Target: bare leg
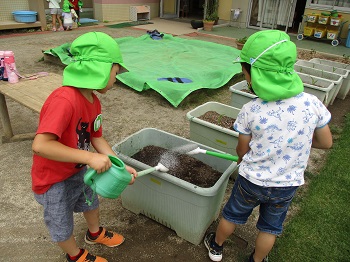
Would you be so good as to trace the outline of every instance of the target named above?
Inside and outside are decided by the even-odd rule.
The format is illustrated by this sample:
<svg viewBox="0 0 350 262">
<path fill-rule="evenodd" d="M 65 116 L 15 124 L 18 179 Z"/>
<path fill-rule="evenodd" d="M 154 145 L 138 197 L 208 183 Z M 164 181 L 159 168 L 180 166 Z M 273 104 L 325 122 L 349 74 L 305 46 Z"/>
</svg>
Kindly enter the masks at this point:
<svg viewBox="0 0 350 262">
<path fill-rule="evenodd" d="M 233 223 L 226 220 L 227 219 L 222 218 L 219 223 L 218 227 L 216 231 L 216 235 L 215 240 L 216 243 L 221 246 L 224 242 L 234 231 L 236 227 L 236 224 Z"/>
<path fill-rule="evenodd" d="M 253 257 L 254 259 L 254 261 L 263 261 L 264 258 L 268 255 L 272 248 L 275 242 L 276 236 L 265 232 L 261 232 L 260 230 L 256 239 L 255 248 L 255 252 Z"/>
<path fill-rule="evenodd" d="M 77 245 L 74 237 L 73 235 L 67 240 L 62 242 L 58 242 L 59 247 L 66 253 L 67 253 L 71 256 L 75 256 L 79 254 L 80 250 L 80 249 Z"/>
<path fill-rule="evenodd" d="M 99 225 L 100 227 L 99 220 L 99 208 L 93 210 L 84 212 L 83 214 L 87 223 L 88 229 L 89 227 L 90 232 L 98 232 L 99 230 Z"/>
<path fill-rule="evenodd" d="M 61 20 L 59 16 L 57 16 L 57 19 L 59 23 L 60 28 L 63 28 L 63 25 Z"/>
<path fill-rule="evenodd" d="M 54 14 L 52 14 L 52 27 L 53 29 L 56 28 L 56 15 Z"/>
</svg>

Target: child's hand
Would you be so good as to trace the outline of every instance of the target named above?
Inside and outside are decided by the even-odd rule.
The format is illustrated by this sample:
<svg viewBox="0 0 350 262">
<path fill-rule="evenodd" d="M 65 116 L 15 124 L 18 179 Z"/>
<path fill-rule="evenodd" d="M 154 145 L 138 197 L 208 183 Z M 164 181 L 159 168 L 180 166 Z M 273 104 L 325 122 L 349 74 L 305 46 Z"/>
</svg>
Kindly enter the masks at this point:
<svg viewBox="0 0 350 262">
<path fill-rule="evenodd" d="M 87 164 L 92 168 L 98 173 L 101 173 L 107 171 L 112 165 L 112 164 L 108 156 L 104 154 L 94 153 L 92 153 L 92 157 Z"/>
<path fill-rule="evenodd" d="M 129 166 L 125 166 L 126 170 L 131 174 L 132 178 L 131 182 L 128 184 L 131 185 L 135 182 L 135 178 L 137 177 L 137 173 L 135 169 Z"/>
</svg>

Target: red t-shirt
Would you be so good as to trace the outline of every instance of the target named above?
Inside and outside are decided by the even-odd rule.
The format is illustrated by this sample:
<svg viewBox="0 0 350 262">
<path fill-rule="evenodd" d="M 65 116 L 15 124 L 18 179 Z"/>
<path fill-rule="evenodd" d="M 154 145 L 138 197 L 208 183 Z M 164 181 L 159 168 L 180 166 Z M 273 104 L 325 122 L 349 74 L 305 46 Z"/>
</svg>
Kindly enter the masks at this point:
<svg viewBox="0 0 350 262">
<path fill-rule="evenodd" d="M 76 0 L 69 0 L 69 2 L 73 5 L 73 9 L 77 11 L 78 10 L 79 10 L 78 2 L 80 1 Z"/>
<path fill-rule="evenodd" d="M 78 88 L 63 86 L 53 91 L 47 99 L 41 109 L 37 134 L 48 133 L 54 134 L 58 136 L 58 141 L 63 144 L 70 147 L 89 151 L 90 145 L 91 137 L 102 137 L 101 114 L 101 105 L 99 100 L 95 94 L 93 94 L 93 103 L 89 102 L 81 93 Z M 82 164 L 61 162 L 50 160 L 34 154 L 31 176 L 32 176 L 32 189 L 35 193 L 40 194 L 44 193 L 50 188 L 52 184 L 63 181 L 79 171 L 83 166 Z"/>
</svg>

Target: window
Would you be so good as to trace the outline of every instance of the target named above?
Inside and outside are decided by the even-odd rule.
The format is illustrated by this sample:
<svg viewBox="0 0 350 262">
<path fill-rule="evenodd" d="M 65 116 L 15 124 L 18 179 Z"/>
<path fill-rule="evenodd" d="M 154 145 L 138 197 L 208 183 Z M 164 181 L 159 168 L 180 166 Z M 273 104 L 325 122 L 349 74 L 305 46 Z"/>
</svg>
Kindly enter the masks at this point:
<svg viewBox="0 0 350 262">
<path fill-rule="evenodd" d="M 341 11 L 346 11 L 350 12 L 350 0 L 309 0 L 308 2 L 310 7 L 321 8 L 335 9 Z"/>
</svg>

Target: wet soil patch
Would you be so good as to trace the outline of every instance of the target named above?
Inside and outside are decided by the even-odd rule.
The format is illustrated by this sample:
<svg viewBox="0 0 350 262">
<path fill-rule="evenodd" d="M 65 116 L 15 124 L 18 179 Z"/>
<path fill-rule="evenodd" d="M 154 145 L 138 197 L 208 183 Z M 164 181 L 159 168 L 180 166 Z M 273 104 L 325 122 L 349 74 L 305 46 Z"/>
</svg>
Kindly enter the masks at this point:
<svg viewBox="0 0 350 262">
<path fill-rule="evenodd" d="M 169 168 L 168 174 L 172 175 L 185 181 L 193 184 L 200 187 L 207 188 L 212 187 L 218 180 L 222 174 L 208 165 L 188 155 L 180 154 L 164 148 L 152 145 L 150 145 L 143 148 L 138 152 L 130 157 L 152 167 L 153 167 L 160 163 Z"/>
<path fill-rule="evenodd" d="M 209 111 L 204 114 L 198 117 L 198 118 L 202 120 L 228 129 L 233 130 L 233 125 L 236 119 L 229 117 L 225 116 L 224 114 L 220 114 L 214 111 Z"/>
</svg>

